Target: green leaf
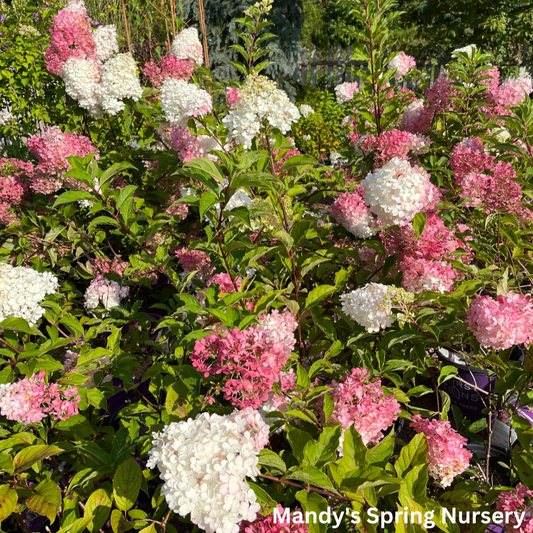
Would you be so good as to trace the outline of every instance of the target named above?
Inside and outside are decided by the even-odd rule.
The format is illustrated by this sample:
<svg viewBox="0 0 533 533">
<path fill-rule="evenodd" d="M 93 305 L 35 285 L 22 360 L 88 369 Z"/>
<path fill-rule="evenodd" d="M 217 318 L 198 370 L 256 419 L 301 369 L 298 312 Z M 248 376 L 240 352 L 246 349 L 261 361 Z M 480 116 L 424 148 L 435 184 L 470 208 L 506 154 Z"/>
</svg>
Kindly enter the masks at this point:
<svg viewBox="0 0 533 533">
<path fill-rule="evenodd" d="M 329 394 L 325 394 L 324 397 L 324 414 L 326 422 L 329 420 L 333 412 L 334 408 L 334 403 Z"/>
<path fill-rule="evenodd" d="M 93 201 L 98 201 L 95 195 L 85 191 L 68 191 L 61 194 L 56 200 L 53 206 L 54 208 L 60 205 L 76 202 L 76 201 L 85 199 Z"/>
<path fill-rule="evenodd" d="M 422 433 L 418 433 L 409 443 L 409 444 L 403 447 L 399 457 L 395 464 L 395 469 L 397 473 L 398 477 L 403 477 L 410 468 L 418 465 L 425 464 L 428 449 L 426 440 L 426 436 Z"/>
<path fill-rule="evenodd" d="M 309 377 L 306 371 L 302 366 L 298 364 L 297 369 L 297 385 L 306 389 L 310 387 L 311 386 L 311 382 Z"/>
<path fill-rule="evenodd" d="M 48 479 L 45 479 L 35 487 L 35 494 L 26 501 L 26 506 L 32 511 L 42 516 L 48 517 L 51 523 L 54 523 L 57 512 L 61 504 L 61 492 L 56 483 Z"/>
<path fill-rule="evenodd" d="M 219 203 L 219 199 L 213 192 L 207 192 L 201 195 L 200 202 L 200 217 L 202 218 L 207 210 L 215 204 Z"/>
<path fill-rule="evenodd" d="M 111 514 L 111 526 L 114 533 L 123 533 L 134 527 L 133 526 L 133 523 L 128 522 L 123 515 L 120 510 L 114 509 Z"/>
<path fill-rule="evenodd" d="M 291 169 L 296 167 L 305 165 L 312 166 L 318 162 L 312 157 L 304 154 L 300 154 L 292 157 L 286 160 L 282 166 L 282 171 L 287 171 Z"/>
<path fill-rule="evenodd" d="M 123 511 L 128 511 L 135 503 L 137 499 L 141 485 L 142 479 L 142 473 L 139 464 L 133 458 L 129 458 L 125 463 L 121 464 L 117 470 L 113 479 L 113 492 L 116 504 L 119 509 Z"/>
<path fill-rule="evenodd" d="M 284 461 L 280 458 L 278 454 L 266 448 L 261 451 L 259 457 L 259 464 L 265 466 L 271 467 L 276 469 L 285 474 L 287 468 Z"/>
<path fill-rule="evenodd" d="M 185 418 L 190 413 L 194 406 L 192 405 L 190 400 L 191 392 L 182 380 L 178 379 L 168 390 L 165 405 L 168 414 L 177 416 L 180 418 Z"/>
<path fill-rule="evenodd" d="M 14 459 L 14 472 L 17 474 L 26 470 L 39 461 L 58 454 L 62 453 L 63 449 L 53 445 L 48 446 L 46 445 L 33 445 L 24 449 L 17 454 Z"/>
<path fill-rule="evenodd" d="M 9 487 L 9 485 L 0 485 L 0 522 L 8 518 L 15 509 L 17 504 L 18 496 L 17 492 Z"/>
<path fill-rule="evenodd" d="M 415 231 L 415 240 L 417 240 L 420 236 L 424 230 L 427 220 L 427 216 L 425 212 L 419 212 L 414 216 L 413 221 L 413 228 Z"/>
<path fill-rule="evenodd" d="M 0 330 L 7 330 L 16 331 L 29 334 L 33 334 L 34 333 L 26 320 L 21 318 L 9 317 L 0 322 Z"/>
<path fill-rule="evenodd" d="M 58 533 L 81 533 L 87 529 L 88 529 L 87 525 L 91 522 L 94 517 L 92 516 L 86 516 L 77 519 L 67 526 L 61 529 Z"/>
<path fill-rule="evenodd" d="M 79 414 L 71 417 L 66 420 L 58 422 L 55 428 L 63 432 L 74 434 L 74 437 L 84 439 L 90 436 L 96 435 L 95 431 L 91 425 L 83 415 Z"/>
<path fill-rule="evenodd" d="M 87 526 L 88 532 L 93 533 L 99 531 L 108 519 L 111 512 L 112 502 L 107 492 L 103 489 L 98 489 L 90 495 L 85 505 L 85 517 L 94 516 L 93 521 Z"/>
<path fill-rule="evenodd" d="M 308 295 L 306 299 L 305 308 L 308 309 L 318 304 L 318 303 L 332 294 L 336 291 L 336 287 L 329 285 L 322 285 L 312 290 Z"/>
<path fill-rule="evenodd" d="M 300 463 L 303 462 L 304 456 L 304 450 L 305 446 L 308 442 L 313 440 L 311 436 L 307 433 L 299 429 L 293 427 L 289 424 L 286 424 L 287 436 L 292 449 L 293 454 Z"/>
<path fill-rule="evenodd" d="M 322 523 L 319 518 L 321 513 L 327 513 L 328 505 L 327 500 L 316 492 L 307 492 L 305 489 L 296 493 L 295 497 L 302 505 L 304 513 L 311 512 L 315 512 L 317 518 L 316 522 L 312 519 L 308 522 L 309 533 L 326 533 L 328 526 L 327 522 Z"/>
<path fill-rule="evenodd" d="M 277 507 L 277 504 L 267 492 L 263 488 L 252 482 L 248 481 L 249 486 L 251 487 L 255 494 L 258 502 L 261 506 L 263 511 L 268 512 L 272 510 Z"/>
</svg>

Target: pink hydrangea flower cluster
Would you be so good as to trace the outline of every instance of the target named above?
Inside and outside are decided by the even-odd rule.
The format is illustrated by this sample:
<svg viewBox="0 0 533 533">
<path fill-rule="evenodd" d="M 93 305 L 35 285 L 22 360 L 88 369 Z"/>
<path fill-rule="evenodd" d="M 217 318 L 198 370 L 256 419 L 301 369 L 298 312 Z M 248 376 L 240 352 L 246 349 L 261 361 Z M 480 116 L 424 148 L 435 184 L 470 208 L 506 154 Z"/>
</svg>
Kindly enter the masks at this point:
<svg viewBox="0 0 533 533">
<path fill-rule="evenodd" d="M 334 203 L 331 208 L 331 213 L 337 223 L 341 225 L 349 232 L 360 238 L 368 238 L 376 231 L 377 225 L 375 220 L 370 210 L 366 205 L 363 194 L 364 190 L 359 186 L 351 193 L 347 192 L 341 195 Z"/>
<path fill-rule="evenodd" d="M 453 86 L 454 80 L 450 78 L 445 74 L 441 74 L 437 80 L 426 90 L 425 95 L 430 105 L 430 109 L 435 113 L 439 114 L 454 108 L 454 103 L 452 100 L 453 97 L 459 97 L 458 89 Z"/>
<path fill-rule="evenodd" d="M 191 359 L 194 367 L 206 377 L 222 374 L 229 377 L 221 388 L 225 398 L 235 406 L 241 408 L 249 407 L 258 408 L 267 400 L 275 382 L 279 381 L 281 370 L 289 358 L 295 341 L 293 332 L 296 328 L 296 321 L 289 312 L 260 316 L 258 325 L 242 331 L 236 328 L 225 334 L 213 333 L 201 340 L 197 341 Z"/>
<path fill-rule="evenodd" d="M 192 160 L 196 158 L 207 158 L 216 161 L 217 157 L 209 153 L 212 150 L 220 149 L 220 146 L 215 139 L 206 135 L 192 135 L 188 127 L 183 128 L 178 126 L 173 129 L 171 139 L 171 148 L 179 153 L 179 157 L 184 163 Z"/>
<path fill-rule="evenodd" d="M 227 107 L 230 109 L 238 102 L 239 98 L 239 89 L 237 88 L 229 87 L 226 89 L 225 98 Z"/>
<path fill-rule="evenodd" d="M 467 313 L 469 329 L 483 347 L 490 347 L 496 350 L 503 350 L 522 343 L 531 343 L 533 339 L 533 303 L 530 295 L 510 292 L 506 295 L 499 295 L 495 300 L 489 296 L 476 295 Z"/>
<path fill-rule="evenodd" d="M 423 231 L 417 240 L 415 232 L 411 225 L 406 225 L 396 230 L 389 230 L 380 234 L 388 256 L 389 255 L 396 254 L 400 262 L 406 257 L 409 256 L 420 259 L 432 260 L 443 259 L 451 259 L 454 252 L 460 248 L 465 248 L 465 244 L 455 236 L 455 232 L 451 229 L 447 228 L 442 219 L 436 213 L 427 213 L 426 223 Z"/>
<path fill-rule="evenodd" d="M 33 165 L 13 158 L 0 158 L 0 223 L 7 225 L 11 224 L 17 220 L 16 215 L 11 211 L 10 207 L 19 205 L 22 201 L 24 195 L 28 189 L 27 177 L 31 180 L 33 176 Z"/>
<path fill-rule="evenodd" d="M 411 156 L 421 154 L 424 150 L 430 146 L 431 142 L 428 137 L 423 136 L 395 129 L 382 133 L 377 139 L 375 146 L 376 153 L 375 158 L 375 165 L 379 167 L 386 164 L 396 157 L 406 160 Z"/>
<path fill-rule="evenodd" d="M 493 86 L 487 90 L 485 96 L 488 102 L 496 106 L 500 106 L 504 108 L 509 107 L 514 107 L 525 101 L 525 96 L 533 91 L 533 86 L 531 77 L 528 73 L 523 73 L 517 78 L 511 79 L 506 81 L 500 85 L 495 87 Z"/>
<path fill-rule="evenodd" d="M 143 74 L 147 77 L 154 88 L 160 89 L 163 83 L 166 78 L 180 79 L 188 81 L 192 75 L 195 67 L 195 62 L 191 59 L 178 59 L 173 56 L 162 57 L 159 65 L 153 61 L 147 62 L 142 69 Z"/>
<path fill-rule="evenodd" d="M 521 219 L 532 219 L 532 214 L 522 203 L 522 191 L 520 185 L 514 181 L 516 174 L 510 163 L 496 162 L 495 157 L 485 152 L 483 141 L 477 139 L 468 139 L 458 144 L 454 148 L 450 163 L 451 168 L 455 171 L 454 177 L 456 182 L 461 188 L 460 197 L 470 199 L 465 205 L 484 208 L 486 212 L 497 210 L 505 210 L 515 214 Z"/>
<path fill-rule="evenodd" d="M 119 257 L 116 257 L 112 260 L 106 257 L 101 258 L 97 257 L 90 261 L 92 269 L 98 274 L 102 274 L 113 273 L 123 277 L 124 272 L 129 266 L 129 262 L 121 260 Z"/>
<path fill-rule="evenodd" d="M 396 254 L 399 261 L 399 267 L 403 275 L 402 286 L 409 292 L 418 293 L 426 290 L 436 292 L 447 292 L 452 290 L 454 281 L 460 277 L 460 272 L 454 269 L 446 260 L 452 259 L 454 252 L 460 248 L 470 251 L 469 247 L 455 236 L 455 232 L 447 227 L 438 215 L 430 212 L 427 216 L 426 224 L 422 233 L 417 240 L 414 229 L 409 225 L 403 226 L 396 230 L 382 231 L 381 236 L 387 255 Z M 471 256 L 462 256 L 463 262 L 467 263 L 471 262 Z"/>
<path fill-rule="evenodd" d="M 211 261 L 209 257 L 205 252 L 198 250 L 190 250 L 186 247 L 176 251 L 175 254 L 186 275 L 191 272 L 198 271 L 196 275 L 201 279 L 205 279 L 211 275 L 213 269 L 211 266 Z"/>
<path fill-rule="evenodd" d="M 333 390 L 329 393 L 334 402 L 334 410 L 330 420 L 341 424 L 343 431 L 353 425 L 356 431 L 360 434 L 365 445 L 378 443 L 383 437 L 383 432 L 393 424 L 401 410 L 400 405 L 394 396 L 386 396 L 381 388 L 381 380 L 371 381 L 369 372 L 364 368 L 354 368 L 341 383 L 332 382 Z"/>
<path fill-rule="evenodd" d="M 428 454 L 427 458 L 430 474 L 438 480 L 444 488 L 450 486 L 455 477 L 465 471 L 473 454 L 464 448 L 468 440 L 463 437 L 452 428 L 449 421 L 438 419 L 431 420 L 427 419 L 422 419 L 418 414 L 412 417 L 413 422 L 410 425 L 416 432 L 425 434 L 428 447 Z"/>
<path fill-rule="evenodd" d="M 62 74 L 65 64 L 69 58 L 94 60 L 97 61 L 96 49 L 96 45 L 92 35 L 90 21 L 85 7 L 82 2 L 70 2 L 67 6 L 59 11 L 58 14 L 54 17 L 52 26 L 50 30 L 51 35 L 50 44 L 45 53 L 46 67 L 49 72 L 58 75 Z"/>
<path fill-rule="evenodd" d="M 422 134 L 430 131 L 434 115 L 434 110 L 426 105 L 422 99 L 417 99 L 410 103 L 405 110 L 402 116 L 399 126 L 400 130 L 416 134 Z"/>
<path fill-rule="evenodd" d="M 533 491 L 522 484 L 518 484 L 514 492 L 502 492 L 496 502 L 496 509 L 501 512 L 506 513 L 511 513 L 509 522 L 504 525 L 508 533 L 533 533 Z M 515 513 L 525 513 L 524 519 L 519 528 Z"/>
<path fill-rule="evenodd" d="M 403 274 L 402 286 L 409 292 L 415 293 L 419 293 L 423 291 L 428 291 L 444 293 L 452 291 L 454 282 L 459 273 L 451 265 L 445 261 L 432 261 L 410 257 L 406 257 L 400 264 L 400 269 Z"/>
<path fill-rule="evenodd" d="M 175 216 L 179 217 L 180 221 L 185 219 L 188 214 L 188 206 L 185 204 L 173 204 L 183 196 L 178 193 L 178 194 L 171 195 L 169 199 L 168 206 L 164 211 L 167 215 L 171 216 Z"/>
<path fill-rule="evenodd" d="M 85 157 L 94 152 L 98 159 L 98 151 L 87 137 L 71 133 L 64 133 L 57 127 L 48 127 L 41 136 L 36 135 L 31 137 L 27 144 L 30 151 L 38 160 L 38 164 L 35 170 L 35 175 L 30 187 L 37 193 L 49 194 L 57 191 L 65 184 L 71 188 L 80 189 L 83 185 L 73 178 L 63 178 L 64 174 L 72 167 L 66 158 L 73 156 Z"/>
<path fill-rule="evenodd" d="M 46 384 L 44 380 L 46 373 L 43 369 L 39 373 L 13 383 L 0 385 L 0 413 L 9 420 L 25 424 L 39 422 L 47 416 L 50 416 L 57 420 L 65 420 L 78 413 L 78 404 L 80 400 L 77 389 L 72 387 L 64 389 L 60 389 L 58 384 Z"/>
<path fill-rule="evenodd" d="M 393 76 L 397 80 L 401 80 L 404 75 L 411 69 L 416 67 L 416 62 L 414 57 L 408 55 L 403 52 L 401 52 L 391 60 L 388 64 L 388 70 L 397 69 Z"/>
<path fill-rule="evenodd" d="M 288 372 L 281 371 L 279 381 L 280 382 L 281 394 L 277 394 L 275 391 L 271 391 L 266 402 L 262 406 L 260 410 L 262 415 L 275 411 L 282 412 L 286 412 L 291 401 L 292 392 L 296 386 L 297 380 L 297 375 L 291 368 Z M 299 393 L 294 391 L 294 396 L 299 397 Z"/>
<path fill-rule="evenodd" d="M 308 533 L 309 531 L 308 527 L 303 518 L 297 521 L 291 519 L 287 522 L 280 519 L 275 521 L 273 513 L 265 517 L 261 515 L 253 522 L 242 521 L 240 525 L 240 533 Z M 277 508 L 280 516 L 284 517 L 285 508 L 278 504 Z M 295 511 L 301 513 L 300 509 L 296 508 Z M 298 517 L 303 516 L 299 514 Z"/>
</svg>

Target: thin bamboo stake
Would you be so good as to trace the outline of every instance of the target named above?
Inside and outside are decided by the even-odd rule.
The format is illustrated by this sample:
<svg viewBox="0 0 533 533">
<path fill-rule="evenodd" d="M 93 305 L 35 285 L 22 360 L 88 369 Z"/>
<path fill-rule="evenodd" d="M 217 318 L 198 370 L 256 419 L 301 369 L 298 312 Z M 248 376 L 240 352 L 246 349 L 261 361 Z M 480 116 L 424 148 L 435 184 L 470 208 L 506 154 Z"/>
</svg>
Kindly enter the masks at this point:
<svg viewBox="0 0 533 533">
<path fill-rule="evenodd" d="M 131 46 L 129 32 L 128 23 L 126 13 L 125 4 L 124 0 L 121 0 L 123 14 L 125 27 L 127 41 L 128 47 L 129 52 L 131 53 Z"/>
<path fill-rule="evenodd" d="M 205 14 L 204 9 L 203 0 L 199 0 L 199 10 L 201 26 L 201 30 L 203 35 L 203 43 L 205 62 L 206 68 L 209 69 L 210 67 L 209 63 L 209 59 L 207 43 L 207 38 L 205 20 Z"/>
</svg>

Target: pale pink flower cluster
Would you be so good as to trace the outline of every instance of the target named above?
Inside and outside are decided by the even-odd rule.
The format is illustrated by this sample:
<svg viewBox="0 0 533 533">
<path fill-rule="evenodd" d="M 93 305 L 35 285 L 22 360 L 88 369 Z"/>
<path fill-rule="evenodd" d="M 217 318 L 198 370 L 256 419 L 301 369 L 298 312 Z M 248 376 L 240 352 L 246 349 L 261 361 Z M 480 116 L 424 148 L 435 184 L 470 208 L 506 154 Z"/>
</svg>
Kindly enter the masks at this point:
<svg viewBox="0 0 533 533">
<path fill-rule="evenodd" d="M 244 521 L 240 524 L 240 533 L 308 533 L 309 529 L 303 518 L 294 521 L 291 514 L 289 521 L 275 520 L 273 514 L 270 514 L 265 517 L 261 515 L 252 523 Z M 280 516 L 283 517 L 286 509 L 278 503 L 277 508 Z M 302 513 L 300 509 L 296 508 L 294 512 Z"/>
<path fill-rule="evenodd" d="M 122 299 L 124 299 L 129 293 L 129 287 L 120 286 L 117 282 L 109 280 L 102 275 L 99 275 L 92 280 L 85 293 L 85 307 L 89 309 L 97 308 L 100 302 L 107 310 L 120 305 Z"/>
<path fill-rule="evenodd" d="M 193 73 L 195 65 L 193 60 L 187 59 L 178 59 L 173 56 L 162 57 L 160 64 L 158 65 L 153 61 L 147 62 L 142 69 L 143 74 L 147 77 L 154 88 L 160 89 L 163 83 L 166 78 L 181 79 L 185 81 L 189 80 Z"/>
<path fill-rule="evenodd" d="M 383 437 L 383 432 L 393 424 L 401 411 L 400 405 L 393 395 L 387 397 L 382 389 L 380 380 L 371 381 L 369 372 L 364 368 L 353 368 L 340 384 L 334 380 L 332 384 L 333 390 L 329 393 L 334 403 L 334 409 L 330 421 L 340 423 L 344 431 L 353 425 L 355 430 L 361 435 L 362 440 L 365 445 L 377 444 Z"/>
<path fill-rule="evenodd" d="M 454 282 L 458 276 L 458 272 L 447 261 L 432 261 L 411 257 L 406 257 L 400 264 L 400 269 L 403 274 L 402 286 L 408 291 L 414 293 L 419 293 L 423 291 L 428 291 L 444 293 L 452 291 Z"/>
<path fill-rule="evenodd" d="M 425 434 L 428 447 L 428 454 L 427 458 L 430 474 L 440 482 L 443 487 L 447 487 L 451 485 L 455 477 L 463 472 L 468 468 L 472 453 L 465 449 L 467 439 L 463 437 L 452 428 L 449 421 L 438 419 L 431 420 L 423 419 L 417 414 L 412 417 L 413 422 L 409 425 L 414 428 L 416 432 Z"/>
<path fill-rule="evenodd" d="M 358 82 L 345 82 L 335 87 L 335 91 L 337 102 L 341 105 L 352 100 L 355 93 L 359 92 Z"/>
<path fill-rule="evenodd" d="M 238 102 L 239 98 L 239 89 L 237 88 L 229 87 L 226 89 L 225 98 L 227 107 L 230 109 Z"/>
<path fill-rule="evenodd" d="M 80 397 L 76 388 L 60 389 L 58 384 L 46 384 L 44 380 L 46 372 L 42 369 L 39 373 L 10 384 L 0 384 L 0 413 L 8 419 L 25 424 L 40 422 L 45 416 L 50 416 L 56 420 L 65 420 L 78 413 L 78 404 Z"/>
<path fill-rule="evenodd" d="M 339 197 L 334 203 L 331 208 L 331 213 L 337 223 L 341 225 L 348 231 L 357 237 L 362 238 L 368 238 L 376 231 L 377 227 L 376 222 L 370 210 L 365 203 L 363 195 L 364 191 L 361 187 L 357 187 L 353 193 L 346 192 Z"/>
<path fill-rule="evenodd" d="M 382 166 L 389 162 L 394 158 L 398 158 L 406 160 L 411 156 L 420 155 L 424 150 L 430 146 L 431 142 L 429 138 L 424 136 L 394 129 L 382 133 L 376 140 L 374 148 L 377 152 L 375 156 L 375 163 L 376 167 Z"/>
<path fill-rule="evenodd" d="M 524 72 L 517 78 L 511 79 L 506 81 L 497 87 L 488 89 L 486 92 L 486 99 L 492 104 L 496 106 L 507 107 L 515 107 L 524 101 L 527 95 L 533 91 L 533 85 L 531 76 L 528 73 Z"/>
<path fill-rule="evenodd" d="M 35 176 L 31 183 L 31 188 L 38 193 L 49 194 L 57 191 L 65 184 L 72 188 L 80 189 L 84 186 L 73 178 L 63 178 L 64 174 L 72 167 L 66 157 L 76 156 L 83 157 L 95 152 L 98 159 L 98 151 L 86 137 L 72 133 L 64 133 L 57 127 L 48 127 L 41 136 L 36 135 L 29 138 L 27 145 L 30 151 L 37 159 L 38 163 L 35 169 Z"/>
<path fill-rule="evenodd" d="M 85 6 L 82 1 L 71 0 L 66 7 L 60 10 L 53 20 L 53 24 L 50 30 L 51 35 L 50 44 L 45 53 L 46 67 L 51 73 L 58 75 L 62 74 L 65 64 L 69 58 L 97 61 L 96 48 L 96 44 L 92 36 L 91 27 Z"/>
<path fill-rule="evenodd" d="M 400 130 L 409 132 L 415 134 L 421 134 L 430 132 L 434 114 L 433 108 L 427 107 L 422 99 L 417 99 L 409 104 L 403 114 L 399 126 Z"/>
<path fill-rule="evenodd" d="M 216 161 L 217 157 L 208 152 L 222 148 L 215 139 L 206 135 L 193 135 L 190 131 L 188 127 L 183 128 L 178 126 L 173 129 L 171 139 L 171 148 L 179 153 L 179 156 L 183 163 L 190 161 L 197 158 L 207 158 Z"/>
<path fill-rule="evenodd" d="M 181 249 L 176 251 L 175 254 L 181 266 L 186 274 L 197 271 L 195 276 L 201 279 L 207 279 L 211 274 L 213 269 L 211 266 L 211 262 L 209 257 L 205 252 L 198 250 L 190 250 L 186 248 Z"/>
<path fill-rule="evenodd" d="M 411 69 L 416 67 L 416 62 L 414 57 L 408 55 L 403 52 L 401 52 L 388 62 L 388 70 L 397 69 L 393 76 L 397 80 L 401 80 L 404 75 Z"/>
<path fill-rule="evenodd" d="M 242 331 L 236 328 L 224 334 L 214 333 L 196 342 L 191 359 L 194 367 L 206 377 L 220 375 L 229 376 L 222 387 L 225 399 L 235 406 L 241 408 L 249 407 L 258 408 L 267 400 L 274 383 L 280 380 L 280 372 L 289 358 L 295 343 L 294 332 L 296 328 L 296 321 L 289 311 L 283 313 L 275 312 L 260 317 L 258 325 Z"/>
<path fill-rule="evenodd" d="M 496 509 L 501 512 L 506 513 L 513 513 L 509 515 L 510 521 L 504 525 L 508 533 L 533 533 L 533 491 L 522 484 L 518 484 L 514 492 L 502 492 L 496 502 Z M 525 513 L 524 519 L 519 528 L 516 514 Z"/>
<path fill-rule="evenodd" d="M 9 208 L 19 205 L 28 189 L 28 180 L 31 180 L 33 176 L 33 165 L 13 158 L 0 158 L 0 223 L 8 225 L 16 221 L 17 217 Z"/>
<path fill-rule="evenodd" d="M 492 297 L 477 295 L 471 304 L 467 314 L 468 320 L 468 326 L 482 347 L 490 347 L 496 350 L 503 350 L 524 343 L 531 343 L 533 339 L 533 303 L 530 295 L 510 292 L 506 295 L 498 295 L 495 301 Z"/>
<path fill-rule="evenodd" d="M 292 394 L 297 382 L 297 375 L 292 368 L 288 372 L 282 371 L 281 370 L 279 379 L 281 391 L 281 394 L 277 394 L 275 391 L 271 391 L 268 395 L 268 399 L 261 407 L 260 412 L 263 416 L 271 412 L 277 411 L 278 412 L 286 412 L 290 404 Z M 294 392 L 295 396 L 299 397 L 299 393 Z M 269 423 L 269 419 L 265 418 L 265 422 Z"/>
</svg>

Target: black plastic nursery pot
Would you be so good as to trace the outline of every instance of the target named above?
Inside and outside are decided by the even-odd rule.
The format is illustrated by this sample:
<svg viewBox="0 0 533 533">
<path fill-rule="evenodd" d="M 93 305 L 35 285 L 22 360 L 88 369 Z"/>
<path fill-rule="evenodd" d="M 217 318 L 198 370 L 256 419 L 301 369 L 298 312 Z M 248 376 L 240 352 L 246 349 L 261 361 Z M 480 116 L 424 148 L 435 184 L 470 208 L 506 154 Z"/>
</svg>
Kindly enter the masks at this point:
<svg viewBox="0 0 533 533">
<path fill-rule="evenodd" d="M 446 364 L 457 368 L 458 372 L 458 376 L 463 381 L 453 378 L 448 380 L 443 383 L 441 387 L 450 397 L 451 403 L 460 409 L 464 417 L 472 421 L 476 421 L 485 416 L 481 411 L 486 407 L 485 403 L 486 397 L 490 391 L 494 390 L 495 381 L 496 377 L 489 377 L 488 371 L 462 363 L 454 361 L 451 357 L 453 353 L 444 348 L 439 348 L 435 350 L 438 358 Z"/>
</svg>

